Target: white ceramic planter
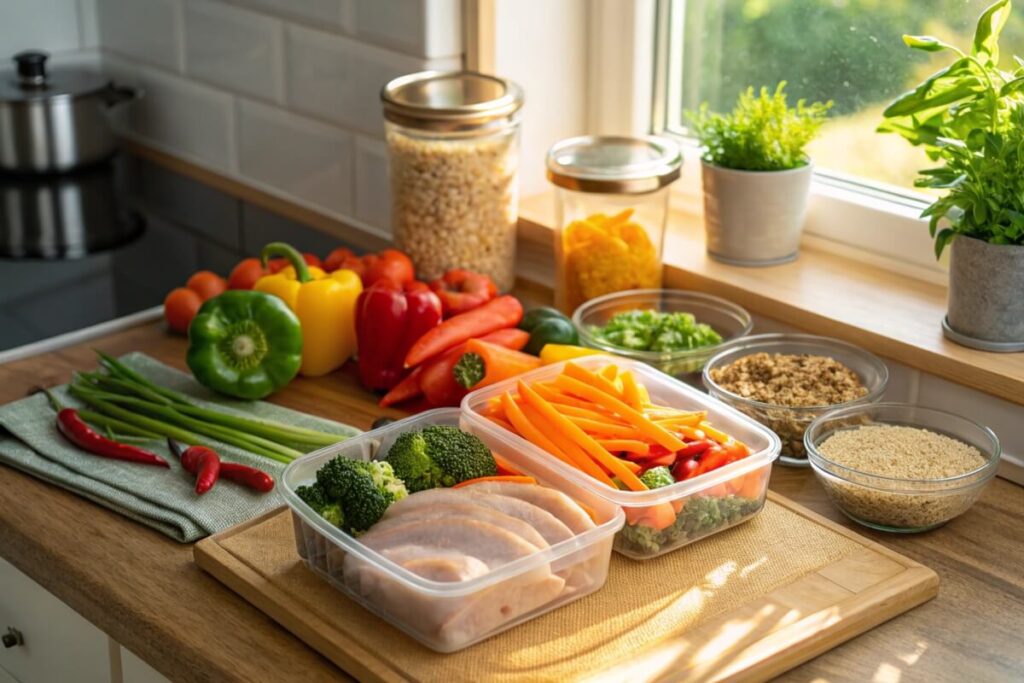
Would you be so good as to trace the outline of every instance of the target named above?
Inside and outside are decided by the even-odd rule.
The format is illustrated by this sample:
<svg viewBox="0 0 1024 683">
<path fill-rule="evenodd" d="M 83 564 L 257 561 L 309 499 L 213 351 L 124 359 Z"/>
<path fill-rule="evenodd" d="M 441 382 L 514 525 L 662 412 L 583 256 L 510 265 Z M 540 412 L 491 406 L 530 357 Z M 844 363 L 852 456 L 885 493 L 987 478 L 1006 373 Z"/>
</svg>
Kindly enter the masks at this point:
<svg viewBox="0 0 1024 683">
<path fill-rule="evenodd" d="M 736 265 L 765 266 L 788 262 L 796 258 L 806 212 L 813 167 L 811 163 L 795 169 L 780 171 L 750 171 L 729 169 L 702 162 L 703 189 L 708 253 L 717 260 Z"/>
<path fill-rule="evenodd" d="M 962 344 L 991 351 L 1024 351 L 1024 246 L 992 244 L 975 238 L 959 235 L 952 242 L 947 323 L 947 335 Z"/>
</svg>

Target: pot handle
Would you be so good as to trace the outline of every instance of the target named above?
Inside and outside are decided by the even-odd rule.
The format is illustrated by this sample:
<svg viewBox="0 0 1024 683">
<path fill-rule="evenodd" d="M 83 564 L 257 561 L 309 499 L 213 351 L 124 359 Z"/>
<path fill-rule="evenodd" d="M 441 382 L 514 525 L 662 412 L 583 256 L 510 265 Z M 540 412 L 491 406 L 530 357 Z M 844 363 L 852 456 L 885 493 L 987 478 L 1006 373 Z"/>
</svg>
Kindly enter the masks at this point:
<svg viewBox="0 0 1024 683">
<path fill-rule="evenodd" d="M 144 93 L 143 89 L 124 86 L 120 86 L 112 83 L 102 92 L 101 96 L 104 102 L 109 108 L 125 102 L 142 97 Z"/>
</svg>

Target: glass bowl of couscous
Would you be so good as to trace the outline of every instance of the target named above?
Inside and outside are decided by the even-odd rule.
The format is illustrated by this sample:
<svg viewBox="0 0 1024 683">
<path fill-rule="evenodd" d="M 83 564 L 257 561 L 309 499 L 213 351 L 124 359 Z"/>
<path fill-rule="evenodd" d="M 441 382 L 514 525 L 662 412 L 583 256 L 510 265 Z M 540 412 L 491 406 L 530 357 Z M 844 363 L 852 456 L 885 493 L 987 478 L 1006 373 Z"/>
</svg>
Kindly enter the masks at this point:
<svg viewBox="0 0 1024 683">
<path fill-rule="evenodd" d="M 804 439 L 808 460 L 830 499 L 844 514 L 862 525 L 889 532 L 911 533 L 925 531 L 939 526 L 966 512 L 974 503 L 996 472 L 1001 451 L 998 439 L 992 430 L 964 417 L 949 412 L 902 403 L 877 403 L 835 410 L 816 419 L 805 432 Z"/>
</svg>

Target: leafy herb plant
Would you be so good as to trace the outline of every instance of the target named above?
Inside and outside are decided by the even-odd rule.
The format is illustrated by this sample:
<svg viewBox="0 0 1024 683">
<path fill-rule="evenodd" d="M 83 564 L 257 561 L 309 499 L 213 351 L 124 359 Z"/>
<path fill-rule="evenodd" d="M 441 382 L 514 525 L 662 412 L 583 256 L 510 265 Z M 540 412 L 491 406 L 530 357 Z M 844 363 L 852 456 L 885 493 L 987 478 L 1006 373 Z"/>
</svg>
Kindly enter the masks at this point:
<svg viewBox="0 0 1024 683">
<path fill-rule="evenodd" d="M 914 145 L 924 146 L 930 158 L 942 163 L 938 167 L 922 170 L 916 186 L 947 190 L 946 194 L 928 207 L 921 216 L 930 218 L 929 229 L 934 239 L 937 258 L 956 234 L 966 235 L 997 244 L 1024 244 L 1024 65 L 1024 59 L 1013 57 L 1017 67 L 1012 73 L 999 68 L 999 37 L 1012 9 L 1011 0 L 999 0 L 988 7 L 979 18 L 970 53 L 930 36 L 902 36 L 906 46 L 928 52 L 951 51 L 957 59 L 890 104 L 884 113 L 886 120 L 877 130 L 897 133 Z M 944 218 L 949 227 L 938 228 Z"/>
<path fill-rule="evenodd" d="M 732 113 L 720 114 L 710 112 L 705 102 L 698 111 L 685 113 L 694 133 L 704 149 L 703 157 L 706 162 L 729 169 L 760 171 L 774 171 L 787 170 L 803 166 L 808 163 L 805 147 L 813 138 L 824 121 L 832 102 L 808 104 L 801 98 L 795 107 L 789 107 L 784 90 L 786 83 L 782 80 L 773 93 L 763 86 L 756 97 L 752 86 L 740 95 Z"/>
</svg>

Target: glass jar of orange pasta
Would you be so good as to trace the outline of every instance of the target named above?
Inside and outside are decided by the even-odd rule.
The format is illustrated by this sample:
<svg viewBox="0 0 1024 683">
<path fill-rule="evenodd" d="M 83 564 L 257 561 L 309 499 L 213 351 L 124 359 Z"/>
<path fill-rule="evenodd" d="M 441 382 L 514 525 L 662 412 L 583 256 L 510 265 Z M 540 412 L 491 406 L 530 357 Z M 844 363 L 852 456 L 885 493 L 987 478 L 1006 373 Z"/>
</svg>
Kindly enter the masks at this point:
<svg viewBox="0 0 1024 683">
<path fill-rule="evenodd" d="M 679 177 L 682 159 L 679 147 L 673 140 L 656 137 L 582 136 L 563 140 L 552 147 L 547 154 L 547 177 L 556 187 L 556 305 L 567 314 L 589 299 L 621 290 L 660 288 L 662 283 L 662 251 L 669 204 L 669 185 Z"/>
</svg>

